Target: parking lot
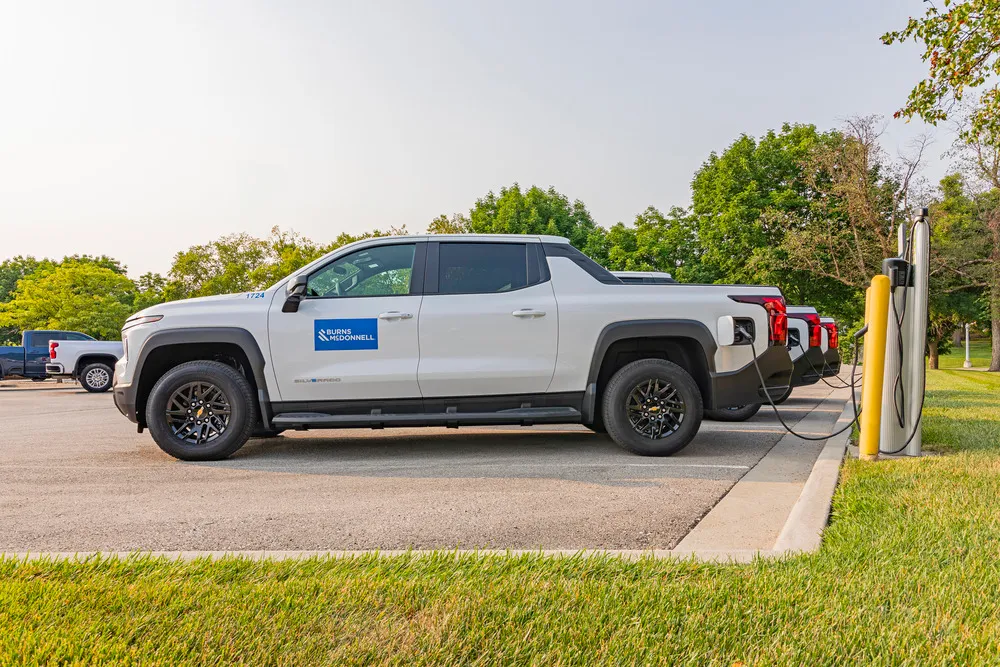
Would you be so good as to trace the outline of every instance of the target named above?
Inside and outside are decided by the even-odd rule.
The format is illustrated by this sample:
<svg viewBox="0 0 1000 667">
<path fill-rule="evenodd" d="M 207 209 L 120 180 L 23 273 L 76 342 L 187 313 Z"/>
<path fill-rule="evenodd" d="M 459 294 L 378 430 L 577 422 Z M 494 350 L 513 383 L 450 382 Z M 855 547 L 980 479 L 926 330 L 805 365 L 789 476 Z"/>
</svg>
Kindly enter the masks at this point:
<svg viewBox="0 0 1000 667">
<path fill-rule="evenodd" d="M 13 383 L 0 391 L 0 552 L 162 550 L 271 550 L 445 548 L 544 548 L 671 549 L 786 433 L 768 408 L 744 424 L 705 422 L 696 440 L 679 454 L 668 458 L 644 458 L 622 451 L 608 439 L 580 427 L 483 428 L 316 431 L 289 433 L 271 440 L 253 440 L 228 461 L 190 464 L 172 459 L 115 410 L 110 394 L 88 394 L 75 385 Z M 797 390 L 781 411 L 790 425 L 806 415 L 832 390 L 822 384 Z M 841 410 L 824 409 L 824 429 L 828 430 Z M 818 452 L 823 443 L 801 443 Z"/>
</svg>

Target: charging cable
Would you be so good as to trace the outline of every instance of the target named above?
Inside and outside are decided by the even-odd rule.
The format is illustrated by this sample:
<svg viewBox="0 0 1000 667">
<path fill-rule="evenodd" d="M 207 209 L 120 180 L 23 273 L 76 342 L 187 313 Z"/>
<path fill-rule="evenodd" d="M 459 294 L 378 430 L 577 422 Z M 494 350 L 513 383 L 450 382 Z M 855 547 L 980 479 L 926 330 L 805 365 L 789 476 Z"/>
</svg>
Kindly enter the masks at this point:
<svg viewBox="0 0 1000 667">
<path fill-rule="evenodd" d="M 759 365 L 756 354 L 753 354 L 753 362 L 762 387 L 770 405 L 781 425 L 791 434 L 808 441 L 823 441 L 849 430 L 859 420 L 861 411 L 858 407 L 855 392 L 851 392 L 853 406 L 855 415 L 853 419 L 841 429 L 823 436 L 809 436 L 800 434 L 793 430 L 782 418 L 768 390 Z M 856 340 L 854 359 L 851 374 L 851 387 L 856 386 L 856 371 L 859 354 L 859 347 Z M 749 340 L 753 340 L 744 327 L 737 325 L 737 329 Z M 868 330 L 866 325 L 854 335 L 855 339 L 859 338 Z"/>
</svg>

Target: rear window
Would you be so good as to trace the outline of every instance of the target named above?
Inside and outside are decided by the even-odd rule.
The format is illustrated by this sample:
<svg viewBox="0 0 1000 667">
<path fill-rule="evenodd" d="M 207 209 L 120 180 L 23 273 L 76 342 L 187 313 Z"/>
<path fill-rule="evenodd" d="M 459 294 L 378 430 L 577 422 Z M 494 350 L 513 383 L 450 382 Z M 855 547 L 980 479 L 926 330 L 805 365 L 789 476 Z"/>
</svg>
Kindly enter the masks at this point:
<svg viewBox="0 0 1000 667">
<path fill-rule="evenodd" d="M 544 243 L 543 248 L 547 257 L 566 257 L 570 259 L 590 275 L 600 282 L 607 284 L 625 284 L 621 280 L 570 244 L 562 243 Z"/>
<path fill-rule="evenodd" d="M 438 294 L 479 294 L 504 292 L 522 289 L 528 285 L 528 265 L 526 244 L 506 243 L 441 243 L 439 253 Z"/>
<path fill-rule="evenodd" d="M 32 332 L 29 336 L 29 347 L 48 347 L 49 342 L 53 340 L 66 340 L 68 335 L 64 332 Z"/>
</svg>

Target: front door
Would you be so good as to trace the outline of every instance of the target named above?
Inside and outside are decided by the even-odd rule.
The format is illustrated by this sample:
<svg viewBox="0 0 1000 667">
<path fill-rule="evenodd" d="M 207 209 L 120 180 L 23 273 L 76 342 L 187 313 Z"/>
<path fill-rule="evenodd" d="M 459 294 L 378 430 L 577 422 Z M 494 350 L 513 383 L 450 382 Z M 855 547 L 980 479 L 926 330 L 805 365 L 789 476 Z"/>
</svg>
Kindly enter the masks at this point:
<svg viewBox="0 0 1000 667">
<path fill-rule="evenodd" d="M 534 243 L 442 242 L 429 244 L 427 281 L 419 318 L 420 358 L 418 377 L 423 397 L 435 397 L 534 394 L 546 392 L 552 378 L 557 354 L 558 330 L 557 307 L 551 283 L 539 270 L 540 254 Z"/>
<path fill-rule="evenodd" d="M 422 258 L 424 243 L 401 243 L 388 241 L 385 245 L 369 246 L 336 259 L 309 274 L 306 294 L 295 313 L 281 312 L 283 300 L 279 294 L 269 310 L 269 338 L 272 361 L 282 401 L 317 401 L 404 398 L 419 398 L 417 367 L 419 356 L 417 324 L 421 301 L 419 290 L 412 287 L 415 259 Z"/>
</svg>

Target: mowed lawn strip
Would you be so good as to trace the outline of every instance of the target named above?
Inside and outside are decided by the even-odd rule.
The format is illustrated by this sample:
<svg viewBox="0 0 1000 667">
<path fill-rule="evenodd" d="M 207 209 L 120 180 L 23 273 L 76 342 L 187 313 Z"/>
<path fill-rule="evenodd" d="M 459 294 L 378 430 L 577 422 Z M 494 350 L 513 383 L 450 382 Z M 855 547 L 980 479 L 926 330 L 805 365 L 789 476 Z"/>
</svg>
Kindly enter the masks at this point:
<svg viewBox="0 0 1000 667">
<path fill-rule="evenodd" d="M 822 549 L 813 555 L 735 565 L 606 558 L 564 558 L 438 555 L 262 562 L 235 559 L 181 563 L 152 558 L 96 559 L 83 563 L 0 560 L 0 662 L 111 662 L 388 663 L 508 664 L 513 663 L 822 664 L 853 663 L 904 664 L 996 662 L 1000 648 L 1000 376 L 976 371 L 940 370 L 929 373 L 924 437 L 925 449 L 939 454 L 914 460 L 846 462 Z M 948 360 L 951 366 L 962 365 L 958 349 Z"/>
</svg>

